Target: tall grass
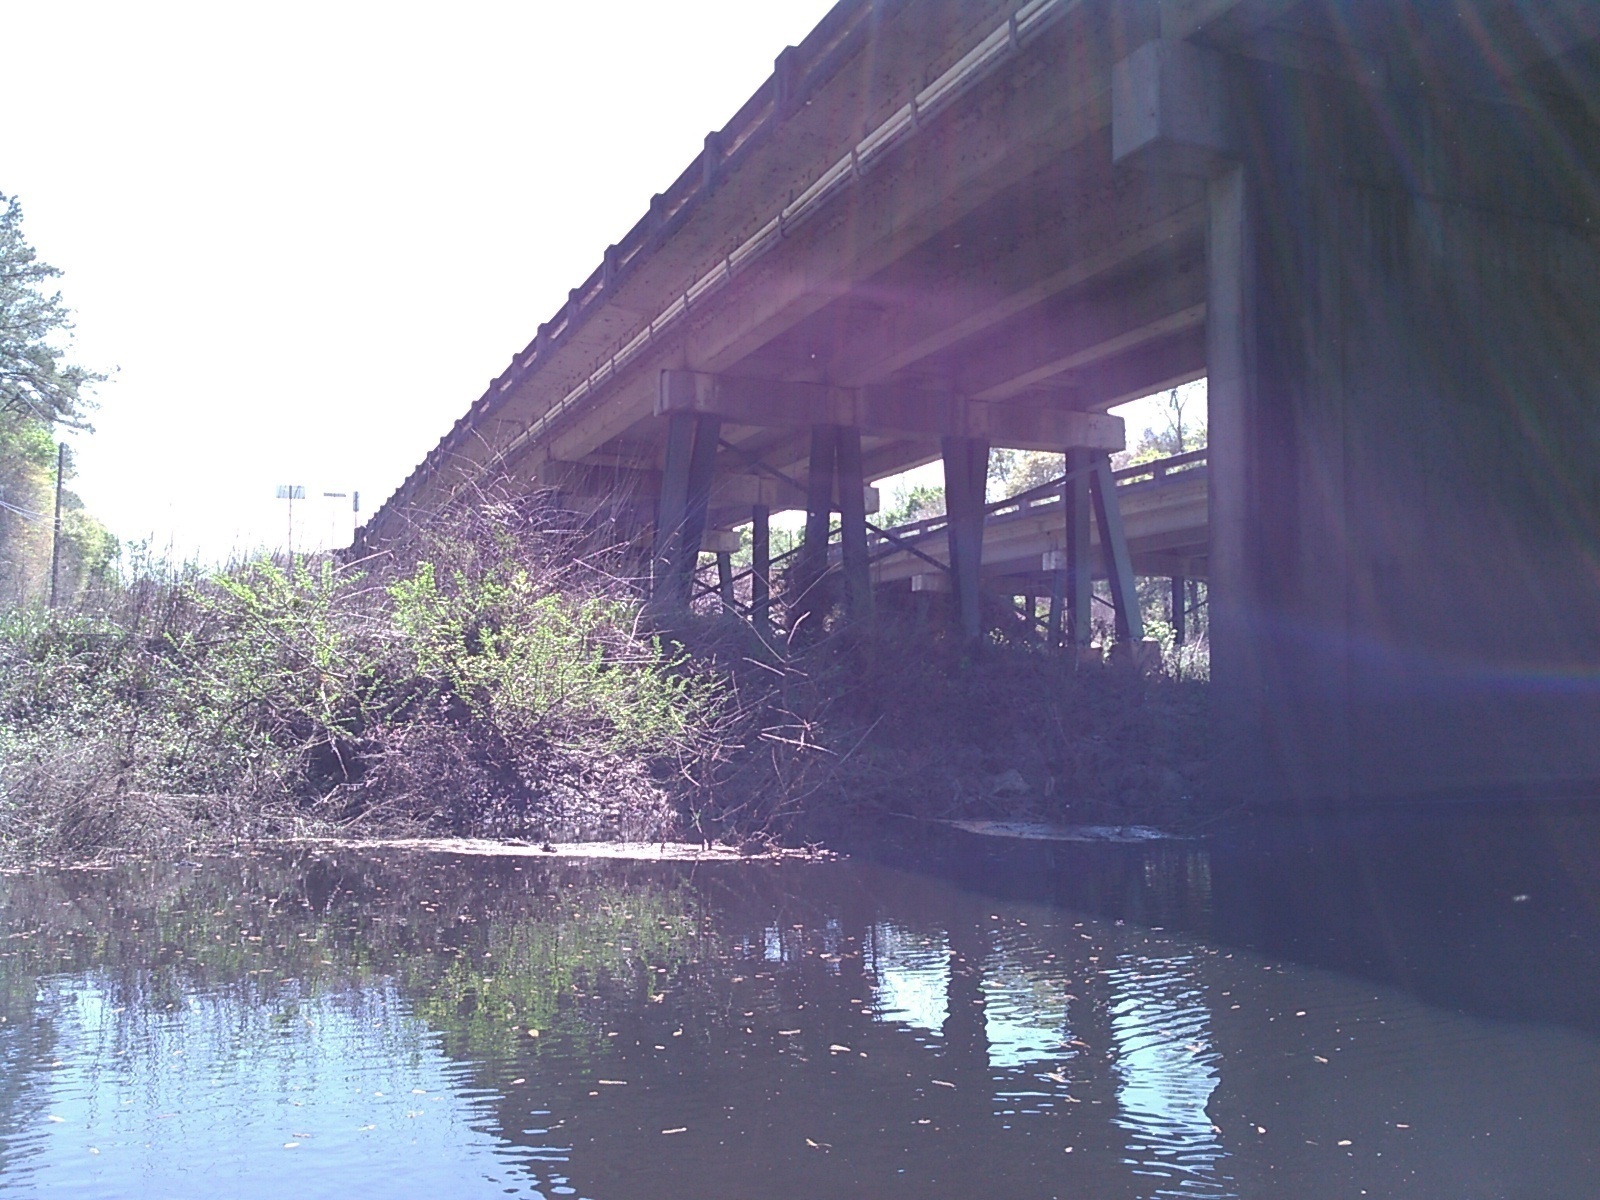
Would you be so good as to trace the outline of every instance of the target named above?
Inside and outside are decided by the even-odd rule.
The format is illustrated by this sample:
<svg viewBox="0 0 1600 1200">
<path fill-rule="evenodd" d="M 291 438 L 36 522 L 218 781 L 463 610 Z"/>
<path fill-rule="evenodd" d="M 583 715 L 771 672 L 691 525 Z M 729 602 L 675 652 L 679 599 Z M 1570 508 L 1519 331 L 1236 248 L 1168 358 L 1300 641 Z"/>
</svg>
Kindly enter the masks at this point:
<svg viewBox="0 0 1600 1200">
<path fill-rule="evenodd" d="M 825 610 L 795 642 L 718 612 L 715 599 L 664 626 L 632 581 L 643 555 L 616 537 L 617 524 L 561 512 L 544 500 L 482 494 L 470 506 L 361 561 L 253 558 L 213 572 L 148 570 L 135 580 L 107 586 L 66 612 L 23 607 L 0 614 L 0 861 L 78 860 L 307 833 L 453 833 L 544 840 L 695 838 L 749 841 L 827 837 L 863 823 L 975 815 L 1029 816 L 1050 820 L 1182 821 L 1192 815 L 1205 777 L 1204 685 L 1179 668 L 1150 677 L 1046 648 L 1012 617 L 980 652 L 884 600 L 875 621 L 857 625 Z"/>
<path fill-rule="evenodd" d="M 676 825 L 671 785 L 716 751 L 720 712 L 713 683 L 644 627 L 638 597 L 600 565 L 607 550 L 561 528 L 555 512 L 536 503 L 506 501 L 363 562 L 255 559 L 209 573 L 169 574 L 106 588 L 67 613 L 27 607 L 0 615 L 0 843 L 13 858 L 46 859 L 317 830 L 448 831 L 544 838 L 661 836 Z"/>
</svg>

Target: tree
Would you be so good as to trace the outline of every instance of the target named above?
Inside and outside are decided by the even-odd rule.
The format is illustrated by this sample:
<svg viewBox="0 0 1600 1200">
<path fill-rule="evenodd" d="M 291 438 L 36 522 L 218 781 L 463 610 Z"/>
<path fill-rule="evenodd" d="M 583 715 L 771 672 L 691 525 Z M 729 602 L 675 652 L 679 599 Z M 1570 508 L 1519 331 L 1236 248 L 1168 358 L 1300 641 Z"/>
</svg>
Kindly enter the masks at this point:
<svg viewBox="0 0 1600 1200">
<path fill-rule="evenodd" d="M 1126 451 L 1114 456 L 1113 465 L 1119 468 L 1139 464 L 1205 447 L 1208 441 L 1208 431 L 1205 419 L 1195 419 L 1189 411 L 1195 401 L 1193 393 L 1188 388 L 1174 388 L 1169 391 L 1160 412 L 1164 422 L 1163 428 L 1146 427 L 1138 440 Z M 1203 410 L 1203 396 L 1200 401 Z"/>
<path fill-rule="evenodd" d="M 67 361 L 72 323 L 60 293 L 48 286 L 61 272 L 40 260 L 21 232 L 21 209 L 15 198 L 0 194 L 0 604 L 44 597 L 49 589 L 57 466 L 64 465 L 66 480 L 72 477 L 71 456 L 58 460 L 57 431 L 62 428 L 88 429 L 87 412 L 94 406 L 88 390 L 106 377 Z M 62 491 L 60 594 L 70 597 L 94 576 L 105 571 L 117 552 L 117 542 L 70 491 Z"/>
<path fill-rule="evenodd" d="M 73 323 L 59 291 L 48 290 L 49 283 L 61 273 L 40 260 L 21 232 L 22 213 L 18 199 L 0 194 L 0 416 L 36 420 L 55 427 L 88 428 L 86 413 L 93 405 L 86 391 L 106 377 L 67 361 L 65 344 L 69 339 Z"/>
<path fill-rule="evenodd" d="M 873 518 L 873 522 L 884 529 L 945 515 L 945 499 L 943 485 L 924 484 L 908 488 L 897 486 L 891 489 L 888 500 L 882 511 Z"/>
<path fill-rule="evenodd" d="M 987 498 L 990 503 L 1015 495 L 1059 478 L 1065 471 L 1064 455 L 1060 453 L 995 448 L 990 451 L 988 466 Z"/>
</svg>

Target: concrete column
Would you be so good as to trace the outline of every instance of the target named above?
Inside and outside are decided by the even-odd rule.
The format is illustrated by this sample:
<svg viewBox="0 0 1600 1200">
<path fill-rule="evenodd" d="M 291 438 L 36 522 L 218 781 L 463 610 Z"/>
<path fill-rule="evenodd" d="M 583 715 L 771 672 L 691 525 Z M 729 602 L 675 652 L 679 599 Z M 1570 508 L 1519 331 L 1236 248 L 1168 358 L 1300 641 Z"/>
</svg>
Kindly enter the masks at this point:
<svg viewBox="0 0 1600 1200">
<path fill-rule="evenodd" d="M 1066 450 L 1067 477 L 1063 495 L 1066 526 L 1066 639 L 1075 645 L 1087 646 L 1092 638 L 1091 604 L 1092 594 L 1091 534 L 1090 530 L 1091 512 L 1090 489 L 1092 462 L 1090 449 L 1073 447 Z"/>
<path fill-rule="evenodd" d="M 841 528 L 841 551 L 847 606 L 852 619 L 865 619 L 871 614 L 872 598 L 866 535 L 866 510 L 860 430 L 852 427 L 840 427 L 836 434 L 836 472 Z"/>
<path fill-rule="evenodd" d="M 1252 550 L 1249 535 L 1252 502 L 1251 423 L 1254 408 L 1253 331 L 1249 321 L 1255 310 L 1254 244 L 1246 209 L 1247 184 L 1244 169 L 1236 166 L 1209 182 L 1207 243 L 1208 513 L 1209 531 L 1208 571 L 1211 587 L 1211 687 L 1220 769 L 1229 786 L 1246 787 L 1247 762 L 1261 762 L 1266 748 L 1261 736 L 1262 682 L 1251 633 Z"/>
<path fill-rule="evenodd" d="M 752 592 L 751 620 L 758 632 L 764 634 L 769 630 L 770 616 L 770 511 L 767 505 L 755 505 L 752 510 Z"/>
<path fill-rule="evenodd" d="M 1105 452 L 1094 454 L 1091 494 L 1115 610 L 1115 628 L 1118 643 L 1134 647 L 1143 640 L 1142 615 L 1113 475 Z"/>
<path fill-rule="evenodd" d="M 1051 590 L 1047 634 L 1047 641 L 1050 646 L 1055 647 L 1061 645 L 1064 630 L 1063 611 L 1066 590 L 1065 585 L 1066 571 L 1058 565 L 1051 570 Z"/>
<path fill-rule="evenodd" d="M 1207 320 L 1210 421 L 1212 693 L 1230 790 L 1264 799 L 1555 794 L 1600 782 L 1600 690 L 1590 685 L 1600 653 L 1600 584 L 1592 566 L 1600 534 L 1600 251 L 1594 233 L 1600 182 L 1600 126 L 1523 92 L 1515 104 L 1451 85 L 1385 92 L 1307 72 L 1230 64 L 1240 165 L 1210 182 Z"/>
<path fill-rule="evenodd" d="M 660 498 L 658 503 L 652 567 L 652 594 L 659 604 L 670 607 L 687 607 L 691 586 L 705 527 L 720 427 L 718 418 L 675 413 L 669 417 Z"/>
<path fill-rule="evenodd" d="M 689 594 L 698 564 L 698 559 L 707 521 L 711 488 L 714 478 L 716 453 L 720 434 L 720 419 L 701 415 L 697 420 L 694 446 L 690 461 L 683 536 L 679 551 L 678 570 L 684 581 L 685 596 Z"/>
<path fill-rule="evenodd" d="M 838 427 L 831 425 L 815 425 L 812 429 L 807 492 L 807 512 L 803 543 L 793 573 L 795 598 L 791 608 L 792 619 L 797 623 L 804 619 L 818 617 L 821 612 L 831 518 L 838 439 Z"/>
<path fill-rule="evenodd" d="M 687 602 L 687 598 L 679 586 L 681 581 L 676 570 L 688 503 L 690 467 L 698 420 L 693 414 L 673 414 L 668 420 L 661 489 L 657 509 L 651 567 L 652 596 L 659 603 L 672 608 Z"/>
<path fill-rule="evenodd" d="M 985 514 L 984 510 L 989 448 L 986 439 L 947 436 L 941 439 L 944 466 L 949 556 L 958 628 L 966 638 L 976 642 L 981 636 L 980 581 Z"/>
</svg>

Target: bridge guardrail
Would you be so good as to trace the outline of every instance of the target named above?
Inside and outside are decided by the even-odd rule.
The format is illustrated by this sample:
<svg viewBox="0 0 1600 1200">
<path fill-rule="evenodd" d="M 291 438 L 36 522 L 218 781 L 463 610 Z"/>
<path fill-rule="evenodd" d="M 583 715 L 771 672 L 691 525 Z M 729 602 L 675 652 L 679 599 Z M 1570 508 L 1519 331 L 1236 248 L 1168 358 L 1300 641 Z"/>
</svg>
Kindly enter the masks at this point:
<svg viewBox="0 0 1600 1200">
<path fill-rule="evenodd" d="M 1162 483 L 1170 476 L 1203 466 L 1207 461 L 1207 448 L 1196 450 L 1118 469 L 1112 477 L 1123 487 Z M 1019 512 L 1060 503 L 1063 487 L 1070 476 L 1064 474 L 1042 484 L 985 506 L 985 518 Z M 937 516 L 895 527 L 882 533 L 892 533 L 897 541 L 910 542 L 942 531 L 949 522 L 946 516 Z"/>
</svg>

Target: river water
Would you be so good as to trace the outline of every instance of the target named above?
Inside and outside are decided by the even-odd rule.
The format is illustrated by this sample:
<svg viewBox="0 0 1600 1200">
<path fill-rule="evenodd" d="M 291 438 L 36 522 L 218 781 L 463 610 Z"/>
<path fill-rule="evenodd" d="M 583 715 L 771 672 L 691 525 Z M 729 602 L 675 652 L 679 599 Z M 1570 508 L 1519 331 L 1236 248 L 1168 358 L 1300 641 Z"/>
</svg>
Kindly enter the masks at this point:
<svg viewBox="0 0 1600 1200">
<path fill-rule="evenodd" d="M 0 878 L 0 1191 L 71 1196 L 687 1197 L 1329 1197 L 1568 1198 L 1600 1195 L 1600 816 L 1580 809 L 1485 809 L 1262 823 L 1201 841 L 1128 846 L 997 846 L 962 833 L 917 849 L 917 870 L 871 862 L 654 864 L 344 850 L 269 854 Z"/>
</svg>

